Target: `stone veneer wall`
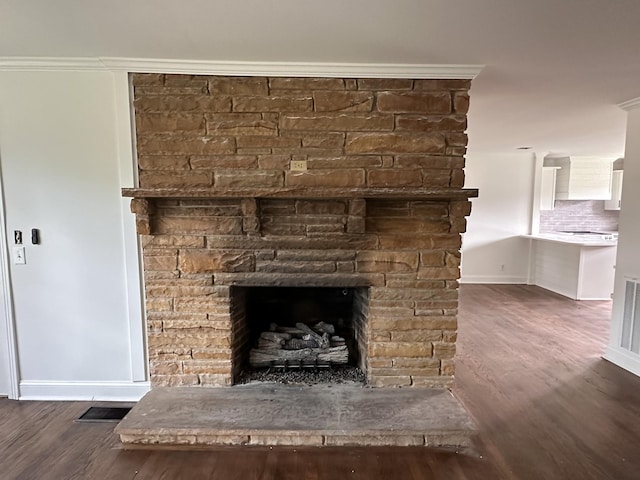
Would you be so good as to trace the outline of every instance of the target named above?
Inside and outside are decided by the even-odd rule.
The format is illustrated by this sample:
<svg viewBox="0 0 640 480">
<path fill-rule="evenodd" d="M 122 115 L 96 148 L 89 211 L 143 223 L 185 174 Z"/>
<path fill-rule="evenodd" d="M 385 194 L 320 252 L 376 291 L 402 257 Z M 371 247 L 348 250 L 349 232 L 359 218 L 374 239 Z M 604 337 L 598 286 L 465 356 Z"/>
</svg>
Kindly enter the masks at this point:
<svg viewBox="0 0 640 480">
<path fill-rule="evenodd" d="M 369 286 L 368 319 L 359 336 L 367 342 L 367 379 L 375 386 L 419 385 L 437 387 L 451 386 L 455 354 L 457 299 L 461 237 L 471 205 L 467 200 L 306 199 L 303 188 L 298 199 L 176 199 L 134 200 L 131 207 L 141 221 L 151 377 L 153 385 L 219 385 L 231 383 L 234 369 L 232 316 L 243 316 L 230 301 L 231 285 Z M 287 187 L 435 187 L 459 189 L 463 186 L 469 80 L 403 80 L 214 77 L 200 76 L 136 74 L 133 78 L 140 188 L 212 188 L 219 192 L 233 188 L 278 190 Z M 291 171 L 290 161 L 306 160 L 308 171 Z"/>
</svg>

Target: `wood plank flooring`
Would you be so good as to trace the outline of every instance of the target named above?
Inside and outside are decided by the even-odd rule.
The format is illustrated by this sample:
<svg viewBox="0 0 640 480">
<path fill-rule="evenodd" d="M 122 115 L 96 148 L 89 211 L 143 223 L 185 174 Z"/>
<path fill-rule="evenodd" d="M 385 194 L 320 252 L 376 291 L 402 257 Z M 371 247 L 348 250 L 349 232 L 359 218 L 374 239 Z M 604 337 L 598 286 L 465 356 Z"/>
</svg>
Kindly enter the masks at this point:
<svg viewBox="0 0 640 480">
<path fill-rule="evenodd" d="M 480 433 L 475 451 L 462 453 L 422 448 L 353 448 L 229 447 L 203 451 L 169 450 L 122 450 L 113 432 L 113 423 L 77 423 L 73 421 L 93 403 L 80 402 L 19 402 L 0 399 L 0 479 L 87 479 L 225 479 L 280 479 L 284 480 L 375 479 L 483 479 L 597 479 L 628 480 L 640 478 L 640 379 L 601 359 L 608 334 L 610 302 L 575 302 L 533 286 L 464 285 L 461 290 L 459 337 L 455 393 L 478 423 Z"/>
</svg>

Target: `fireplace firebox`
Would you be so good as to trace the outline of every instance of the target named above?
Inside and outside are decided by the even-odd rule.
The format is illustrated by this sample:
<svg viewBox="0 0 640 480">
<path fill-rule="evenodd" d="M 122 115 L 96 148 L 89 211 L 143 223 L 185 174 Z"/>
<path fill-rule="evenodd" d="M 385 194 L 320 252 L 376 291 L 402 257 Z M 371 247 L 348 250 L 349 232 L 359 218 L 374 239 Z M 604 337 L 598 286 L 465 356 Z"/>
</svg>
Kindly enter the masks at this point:
<svg viewBox="0 0 640 480">
<path fill-rule="evenodd" d="M 277 370 L 285 372 L 292 369 L 312 370 L 353 366 L 366 372 L 367 346 L 367 329 L 368 289 L 363 287 L 232 287 L 230 291 L 232 331 L 232 355 L 234 366 L 234 383 L 238 382 L 238 375 L 252 370 L 261 369 Z"/>
</svg>

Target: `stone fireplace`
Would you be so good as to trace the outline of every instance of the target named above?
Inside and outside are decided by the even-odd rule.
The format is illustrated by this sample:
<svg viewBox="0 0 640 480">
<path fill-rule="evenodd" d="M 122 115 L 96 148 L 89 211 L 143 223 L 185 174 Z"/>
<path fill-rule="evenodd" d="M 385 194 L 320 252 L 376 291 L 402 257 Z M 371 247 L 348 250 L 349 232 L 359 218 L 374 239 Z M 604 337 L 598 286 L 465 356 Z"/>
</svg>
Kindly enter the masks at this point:
<svg viewBox="0 0 640 480">
<path fill-rule="evenodd" d="M 150 377 L 153 386 L 231 385 L 236 383 L 259 331 L 274 323 L 268 299 L 286 297 L 295 316 L 273 308 L 285 323 L 316 322 L 316 314 L 340 291 L 352 300 L 350 313 L 341 315 L 351 363 L 363 370 L 368 385 L 380 387 L 414 386 L 449 387 L 453 381 L 461 236 L 475 191 L 463 189 L 469 80 L 445 80 L 234 77 L 140 74 L 133 76 L 139 187 L 122 191 L 132 202 L 143 251 Z"/>
</svg>

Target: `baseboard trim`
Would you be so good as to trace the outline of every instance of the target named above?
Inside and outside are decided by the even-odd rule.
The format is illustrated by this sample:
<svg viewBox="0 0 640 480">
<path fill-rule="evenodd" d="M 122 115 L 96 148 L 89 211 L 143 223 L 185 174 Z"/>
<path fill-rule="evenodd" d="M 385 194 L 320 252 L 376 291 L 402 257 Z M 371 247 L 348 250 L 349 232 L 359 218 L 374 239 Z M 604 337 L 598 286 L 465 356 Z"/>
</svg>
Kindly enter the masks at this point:
<svg viewBox="0 0 640 480">
<path fill-rule="evenodd" d="M 137 401 L 150 390 L 150 382 L 75 382 L 53 381 L 21 381 L 19 387 L 20 391 L 19 400 L 80 401 Z"/>
<path fill-rule="evenodd" d="M 640 356 L 637 355 L 625 350 L 608 346 L 602 358 L 640 377 Z"/>
<path fill-rule="evenodd" d="M 459 283 L 466 284 L 527 284 L 527 276 L 501 276 L 479 275 L 462 275 Z"/>
</svg>

